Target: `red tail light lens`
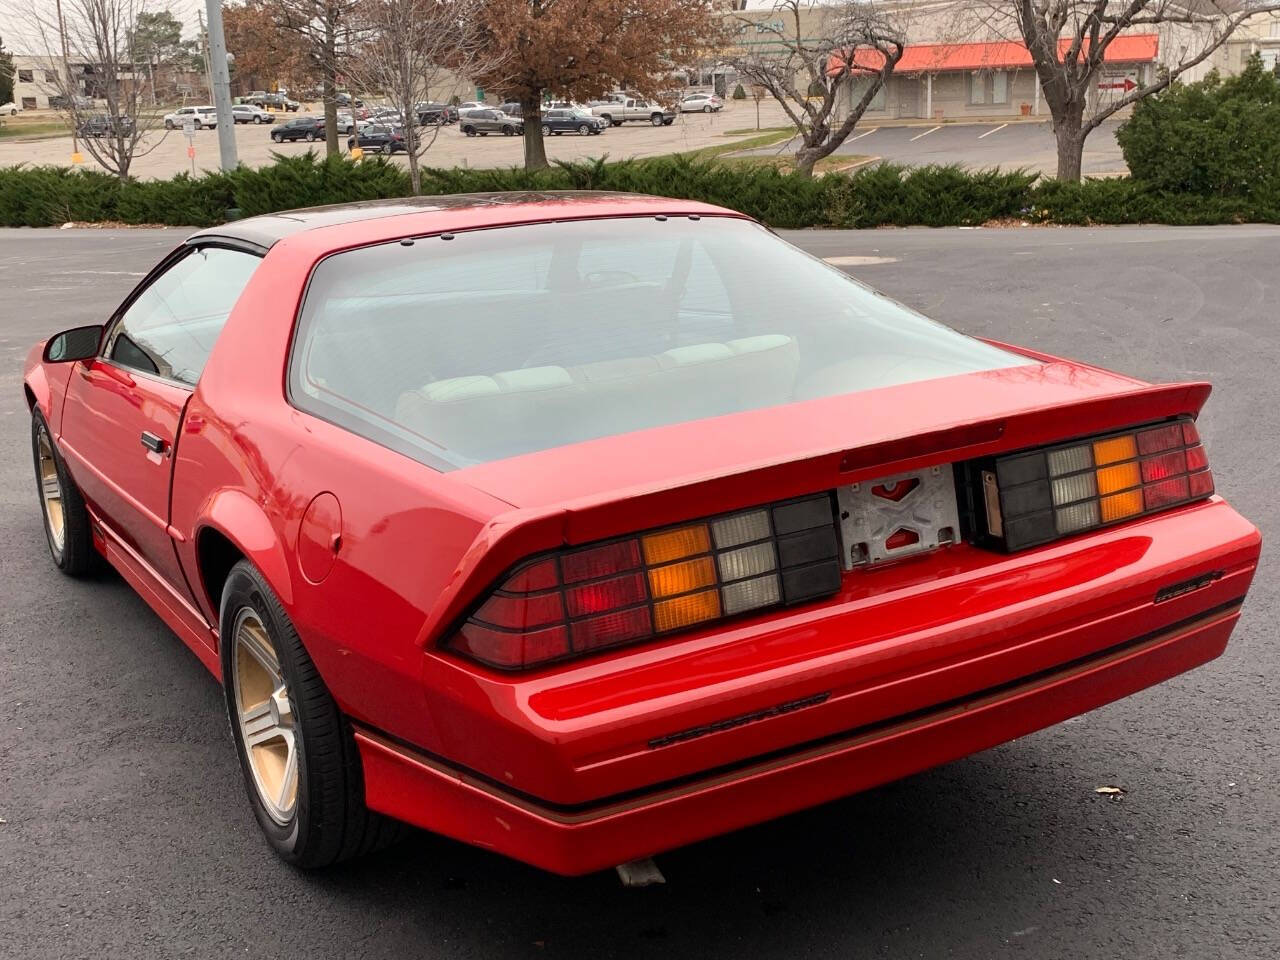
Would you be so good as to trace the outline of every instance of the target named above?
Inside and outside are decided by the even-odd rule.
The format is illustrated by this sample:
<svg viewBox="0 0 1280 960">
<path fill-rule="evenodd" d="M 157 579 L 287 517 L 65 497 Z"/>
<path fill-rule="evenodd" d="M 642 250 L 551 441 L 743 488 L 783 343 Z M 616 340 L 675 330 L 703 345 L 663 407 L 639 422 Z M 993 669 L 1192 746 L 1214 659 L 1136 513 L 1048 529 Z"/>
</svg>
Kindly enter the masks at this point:
<svg viewBox="0 0 1280 960">
<path fill-rule="evenodd" d="M 703 624 L 725 617 L 832 594 L 840 584 L 839 552 L 832 496 L 826 493 L 568 551 L 530 561 L 513 570 L 444 644 L 451 650 L 499 669 L 522 669 Z"/>
<path fill-rule="evenodd" d="M 1195 424 L 1187 418 L 1168 423 L 1078 440 L 1064 444 L 997 458 L 991 468 L 998 488 L 998 503 L 988 506 L 988 533 L 1003 540 L 1006 549 L 1015 550 L 1207 497 L 1213 493 L 1213 478 Z"/>
</svg>

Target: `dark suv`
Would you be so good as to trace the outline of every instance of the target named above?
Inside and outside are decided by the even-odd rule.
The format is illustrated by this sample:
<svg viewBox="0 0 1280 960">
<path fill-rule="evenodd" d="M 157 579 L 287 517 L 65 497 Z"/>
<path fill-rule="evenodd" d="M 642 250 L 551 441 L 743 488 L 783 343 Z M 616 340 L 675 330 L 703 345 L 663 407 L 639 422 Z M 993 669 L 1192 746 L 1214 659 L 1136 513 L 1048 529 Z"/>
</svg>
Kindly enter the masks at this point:
<svg viewBox="0 0 1280 960">
<path fill-rule="evenodd" d="M 271 139 L 277 143 L 302 139 L 312 143 L 325 138 L 325 127 L 323 118 L 309 117 L 301 117 L 289 120 L 272 128 L 271 133 Z"/>
<path fill-rule="evenodd" d="M 495 109 L 471 109 L 460 120 L 460 131 L 467 136 L 485 136 L 492 132 L 499 132 L 506 136 L 523 135 L 524 129 L 522 120 Z"/>
<path fill-rule="evenodd" d="M 599 135 L 609 126 L 608 122 L 580 108 L 554 108 L 546 111 L 542 116 L 541 128 L 543 136 L 558 135 L 568 132 L 583 135 Z"/>
</svg>

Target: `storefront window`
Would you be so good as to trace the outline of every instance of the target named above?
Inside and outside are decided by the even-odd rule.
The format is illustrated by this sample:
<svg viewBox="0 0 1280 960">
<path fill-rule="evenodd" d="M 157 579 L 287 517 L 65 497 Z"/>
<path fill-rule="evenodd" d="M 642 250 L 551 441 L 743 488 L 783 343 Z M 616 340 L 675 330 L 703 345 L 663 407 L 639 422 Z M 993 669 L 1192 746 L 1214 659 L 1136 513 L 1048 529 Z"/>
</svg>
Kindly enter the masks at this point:
<svg viewBox="0 0 1280 960">
<path fill-rule="evenodd" d="M 1009 92 L 1008 71 L 1002 70 L 975 71 L 968 74 L 969 105 L 1005 104 L 1009 103 Z"/>
</svg>

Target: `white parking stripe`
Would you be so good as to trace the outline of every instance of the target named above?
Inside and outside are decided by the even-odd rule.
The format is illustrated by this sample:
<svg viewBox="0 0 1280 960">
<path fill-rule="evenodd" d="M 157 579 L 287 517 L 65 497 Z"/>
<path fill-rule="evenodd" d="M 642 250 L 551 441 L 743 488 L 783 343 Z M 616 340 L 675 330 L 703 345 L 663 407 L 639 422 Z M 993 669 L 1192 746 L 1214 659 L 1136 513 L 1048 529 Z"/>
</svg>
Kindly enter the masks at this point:
<svg viewBox="0 0 1280 960">
<path fill-rule="evenodd" d="M 879 128 L 873 128 L 850 138 L 850 141 L 857 140 L 876 132 Z"/>
<path fill-rule="evenodd" d="M 932 128 L 909 139 L 912 142 L 928 135 L 937 130 L 942 129 L 940 125 Z"/>
<path fill-rule="evenodd" d="M 984 133 L 979 135 L 978 139 L 981 139 L 991 135 L 992 134 L 998 132 L 1009 125 L 1006 123 Z"/>
</svg>

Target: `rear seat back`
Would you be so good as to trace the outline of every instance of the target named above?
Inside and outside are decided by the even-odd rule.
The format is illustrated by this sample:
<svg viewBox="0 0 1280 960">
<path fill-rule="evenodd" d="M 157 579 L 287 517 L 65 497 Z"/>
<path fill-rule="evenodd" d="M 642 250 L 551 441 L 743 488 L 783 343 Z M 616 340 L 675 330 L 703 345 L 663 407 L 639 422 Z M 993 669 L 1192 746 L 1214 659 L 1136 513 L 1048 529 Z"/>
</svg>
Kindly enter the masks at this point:
<svg viewBox="0 0 1280 960">
<path fill-rule="evenodd" d="M 649 427 L 790 402 L 794 392 L 799 362 L 798 346 L 791 337 L 769 334 L 726 341 L 677 347 L 655 355 L 602 361 L 576 366 L 543 366 L 505 371 L 486 376 L 464 376 L 433 381 L 398 397 L 395 419 L 406 428 L 469 459 L 485 460 Z"/>
</svg>

